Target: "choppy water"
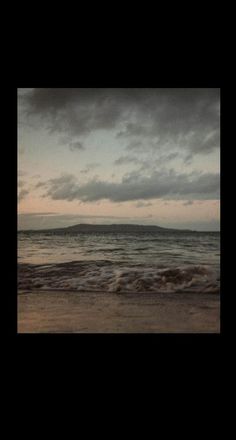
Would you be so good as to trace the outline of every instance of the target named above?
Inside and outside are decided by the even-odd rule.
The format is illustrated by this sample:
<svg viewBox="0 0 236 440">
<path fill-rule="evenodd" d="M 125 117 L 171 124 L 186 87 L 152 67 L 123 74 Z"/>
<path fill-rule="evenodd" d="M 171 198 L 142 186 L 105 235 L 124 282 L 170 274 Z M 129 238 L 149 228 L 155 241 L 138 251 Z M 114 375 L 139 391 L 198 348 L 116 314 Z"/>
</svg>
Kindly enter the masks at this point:
<svg viewBox="0 0 236 440">
<path fill-rule="evenodd" d="M 129 291 L 136 292 L 174 292 L 182 291 L 219 292 L 220 282 L 220 233 L 167 232 L 147 233 L 118 233 L 114 234 L 106 233 L 73 234 L 27 233 L 18 233 L 18 283 L 19 289 L 71 289 L 81 291 L 98 291 L 123 292 Z"/>
</svg>

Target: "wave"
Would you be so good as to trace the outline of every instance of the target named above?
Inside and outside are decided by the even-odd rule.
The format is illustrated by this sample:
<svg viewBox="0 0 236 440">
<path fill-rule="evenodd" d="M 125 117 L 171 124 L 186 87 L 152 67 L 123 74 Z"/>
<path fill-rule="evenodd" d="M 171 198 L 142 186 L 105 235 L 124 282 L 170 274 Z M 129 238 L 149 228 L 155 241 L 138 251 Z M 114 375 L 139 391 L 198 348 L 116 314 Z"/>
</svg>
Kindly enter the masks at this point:
<svg viewBox="0 0 236 440">
<path fill-rule="evenodd" d="M 119 293 L 134 292 L 154 292 L 159 293 L 184 292 L 219 293 L 220 281 L 218 273 L 209 267 L 201 265 L 191 265 L 167 267 L 163 266 L 147 265 L 139 264 L 117 263 L 106 261 L 79 261 L 73 261 L 66 263 L 62 263 L 42 265 L 24 264 L 18 263 L 18 286 L 19 290 L 31 290 L 35 289 L 46 290 L 57 290 L 98 291 Z"/>
<path fill-rule="evenodd" d="M 125 248 L 120 248 L 122 247 L 117 248 L 113 247 L 115 248 L 98 248 L 97 247 L 96 252 L 109 252 L 113 253 L 111 252 L 125 251 Z M 93 253 L 95 252 L 94 248 L 89 250 L 85 251 L 88 253 Z"/>
</svg>

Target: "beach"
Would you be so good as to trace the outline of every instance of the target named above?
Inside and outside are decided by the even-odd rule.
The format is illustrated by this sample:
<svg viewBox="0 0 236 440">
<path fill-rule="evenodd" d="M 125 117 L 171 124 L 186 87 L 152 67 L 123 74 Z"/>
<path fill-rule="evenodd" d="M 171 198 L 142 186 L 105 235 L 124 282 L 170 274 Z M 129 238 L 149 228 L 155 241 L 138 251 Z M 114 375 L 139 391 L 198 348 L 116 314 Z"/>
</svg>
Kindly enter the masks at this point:
<svg viewBox="0 0 236 440">
<path fill-rule="evenodd" d="M 220 295 L 211 293 L 152 293 L 121 293 L 99 292 L 57 291 L 35 290 L 29 291 L 18 291 L 18 333 L 220 333 Z"/>
<path fill-rule="evenodd" d="M 218 233 L 168 232 L 126 232 L 120 233 L 72 233 L 64 234 L 44 232 L 22 233 L 18 235 L 18 333 L 29 333 L 220 333 L 220 242 Z"/>
<path fill-rule="evenodd" d="M 208 87 L 153 87 L 31 88 L 17 88 L 17 333 L 119 334 L 220 333 L 221 249 L 220 216 L 221 212 L 220 199 L 220 88 Z"/>
</svg>

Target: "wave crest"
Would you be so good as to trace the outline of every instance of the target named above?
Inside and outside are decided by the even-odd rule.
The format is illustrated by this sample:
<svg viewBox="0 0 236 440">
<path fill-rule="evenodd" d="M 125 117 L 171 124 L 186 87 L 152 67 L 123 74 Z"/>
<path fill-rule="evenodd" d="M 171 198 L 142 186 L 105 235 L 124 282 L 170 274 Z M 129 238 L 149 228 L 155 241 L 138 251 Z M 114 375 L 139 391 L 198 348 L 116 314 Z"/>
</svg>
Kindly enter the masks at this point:
<svg viewBox="0 0 236 440">
<path fill-rule="evenodd" d="M 129 292 L 158 292 L 162 293 L 187 291 L 194 292 L 219 293 L 220 284 L 218 274 L 207 266 L 195 265 L 172 267 L 148 266 L 131 264 L 104 262 L 76 262 L 41 265 L 19 264 L 18 275 L 18 289 L 23 290 L 41 289 L 52 290 L 103 291 L 122 293 Z"/>
</svg>

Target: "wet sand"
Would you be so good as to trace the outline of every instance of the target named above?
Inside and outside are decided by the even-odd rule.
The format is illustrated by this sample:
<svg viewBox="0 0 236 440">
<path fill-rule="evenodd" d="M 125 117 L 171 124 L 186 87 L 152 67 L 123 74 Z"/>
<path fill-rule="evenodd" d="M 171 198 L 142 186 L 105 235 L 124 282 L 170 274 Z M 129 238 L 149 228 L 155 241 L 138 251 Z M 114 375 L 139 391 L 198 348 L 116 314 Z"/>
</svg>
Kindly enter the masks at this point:
<svg viewBox="0 0 236 440">
<path fill-rule="evenodd" d="M 55 291 L 34 291 L 25 293 L 19 292 L 18 297 L 18 333 L 220 333 L 220 295 L 209 294 L 177 293 L 170 294 L 152 293 L 143 294 L 135 293 L 116 294 L 110 293 Z"/>
</svg>

